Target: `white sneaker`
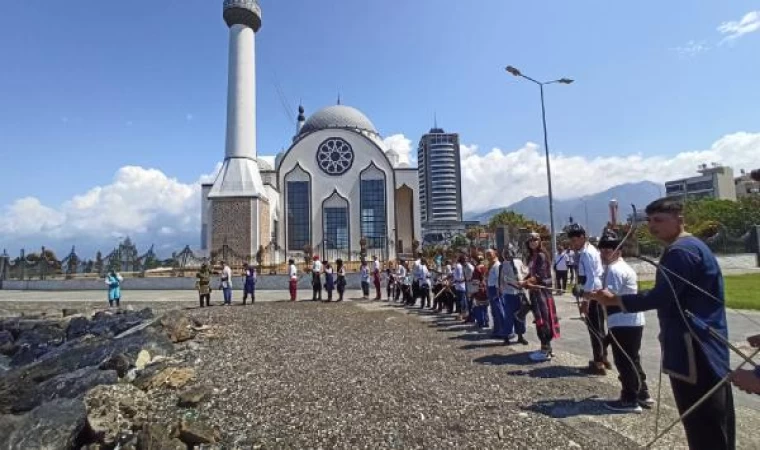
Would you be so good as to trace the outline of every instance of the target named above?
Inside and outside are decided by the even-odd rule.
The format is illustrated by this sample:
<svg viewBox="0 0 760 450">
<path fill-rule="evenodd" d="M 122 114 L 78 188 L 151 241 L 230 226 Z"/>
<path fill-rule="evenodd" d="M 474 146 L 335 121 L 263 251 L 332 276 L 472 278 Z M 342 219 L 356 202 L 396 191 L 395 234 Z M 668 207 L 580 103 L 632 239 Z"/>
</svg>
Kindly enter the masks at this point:
<svg viewBox="0 0 760 450">
<path fill-rule="evenodd" d="M 532 361 L 537 362 L 544 362 L 549 361 L 552 359 L 552 355 L 543 351 L 539 350 L 530 354 L 529 357 Z"/>
</svg>

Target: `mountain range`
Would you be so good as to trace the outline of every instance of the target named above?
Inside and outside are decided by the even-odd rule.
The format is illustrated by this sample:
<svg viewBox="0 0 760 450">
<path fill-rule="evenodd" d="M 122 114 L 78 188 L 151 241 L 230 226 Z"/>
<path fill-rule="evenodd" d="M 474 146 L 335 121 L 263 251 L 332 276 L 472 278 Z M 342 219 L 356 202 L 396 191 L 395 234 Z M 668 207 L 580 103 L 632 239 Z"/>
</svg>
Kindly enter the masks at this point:
<svg viewBox="0 0 760 450">
<path fill-rule="evenodd" d="M 618 222 L 625 222 L 632 211 L 631 204 L 636 205 L 638 210 L 643 210 L 648 203 L 660 197 L 664 189 L 662 185 L 648 181 L 643 181 L 636 183 L 629 183 L 616 186 L 602 192 L 582 197 L 554 200 L 555 225 L 559 229 L 568 223 L 571 216 L 574 222 L 579 223 L 587 229 L 590 235 L 598 235 L 610 219 L 609 202 L 613 199 L 617 200 L 619 205 Z M 511 210 L 542 223 L 549 224 L 549 212 L 547 196 L 536 197 L 530 196 L 510 205 L 477 213 L 465 213 L 466 220 L 479 221 L 485 224 L 496 214 L 504 210 Z"/>
</svg>

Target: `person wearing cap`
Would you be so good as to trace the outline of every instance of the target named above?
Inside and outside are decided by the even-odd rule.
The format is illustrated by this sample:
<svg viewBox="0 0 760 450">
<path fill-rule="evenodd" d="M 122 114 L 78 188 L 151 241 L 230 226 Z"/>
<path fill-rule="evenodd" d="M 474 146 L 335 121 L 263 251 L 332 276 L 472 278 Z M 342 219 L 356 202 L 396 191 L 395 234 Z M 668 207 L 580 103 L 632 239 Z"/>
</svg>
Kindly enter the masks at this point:
<svg viewBox="0 0 760 450">
<path fill-rule="evenodd" d="M 528 256 L 528 275 L 526 279 L 520 282 L 519 287 L 528 289 L 538 337 L 541 344 L 541 350 L 529 356 L 533 361 L 548 361 L 554 356 L 551 344 L 552 340 L 559 337 L 559 322 L 557 317 L 556 308 L 551 291 L 552 282 L 551 278 L 550 257 L 548 253 L 543 247 L 540 237 L 537 233 L 531 233 L 526 243 L 526 252 Z"/>
<path fill-rule="evenodd" d="M 322 301 L 322 288 L 321 275 L 323 271 L 323 265 L 318 255 L 313 255 L 313 262 L 311 270 L 312 276 L 312 280 L 313 294 L 312 301 Z"/>
<path fill-rule="evenodd" d="M 588 241 L 585 229 L 577 224 L 572 224 L 567 234 L 571 247 L 575 250 L 578 273 L 575 293 L 590 292 L 602 288 L 601 278 L 603 274 L 603 267 L 599 251 Z M 588 328 L 592 349 L 592 358 L 587 369 L 588 373 L 596 375 L 605 375 L 607 369 L 611 369 L 611 365 L 608 360 L 607 347 L 603 337 L 606 336 L 605 318 L 602 306 L 596 301 L 589 302 L 586 324 Z"/>
<path fill-rule="evenodd" d="M 616 306 L 608 306 L 607 310 L 608 324 L 614 362 L 618 372 L 622 387 L 620 399 L 604 403 L 606 408 L 617 412 L 642 413 L 642 406 L 649 408 L 653 405 L 646 382 L 646 376 L 641 364 L 640 352 L 645 322 L 644 312 L 626 312 Z M 602 280 L 602 287 L 617 295 L 635 295 L 638 290 L 638 281 L 636 273 L 621 256 L 620 245 L 622 241 L 614 231 L 609 230 L 604 233 L 599 242 L 599 249 L 605 269 Z M 583 309 L 587 306 L 588 301 L 584 300 Z"/>
<path fill-rule="evenodd" d="M 731 372 L 728 347 L 726 343 L 728 336 L 723 276 L 716 257 L 703 241 L 685 232 L 683 206 L 678 200 L 663 197 L 649 204 L 646 209 L 648 227 L 652 235 L 666 245 L 660 259 L 654 287 L 648 291 L 635 294 L 619 295 L 604 289 L 586 293 L 587 297 L 608 306 L 616 306 L 629 313 L 651 310 L 656 310 L 660 324 L 660 342 L 662 349 L 662 371 L 668 375 L 678 411 L 682 414 L 699 402 L 699 406 L 682 420 L 690 450 L 733 450 L 735 446 L 735 412 L 731 385 L 722 381 Z M 719 334 L 723 339 L 716 339 L 711 333 Z"/>
</svg>

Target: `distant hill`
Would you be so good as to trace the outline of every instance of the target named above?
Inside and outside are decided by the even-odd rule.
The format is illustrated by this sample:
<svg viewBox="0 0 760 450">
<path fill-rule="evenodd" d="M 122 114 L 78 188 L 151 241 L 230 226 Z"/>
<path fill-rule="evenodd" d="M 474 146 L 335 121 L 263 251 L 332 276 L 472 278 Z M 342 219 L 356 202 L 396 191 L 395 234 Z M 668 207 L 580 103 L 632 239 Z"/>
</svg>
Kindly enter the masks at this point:
<svg viewBox="0 0 760 450">
<path fill-rule="evenodd" d="M 570 216 L 577 223 L 581 224 L 593 235 L 599 234 L 608 221 L 609 215 L 608 203 L 612 199 L 616 199 L 619 204 L 619 220 L 623 223 L 631 212 L 631 204 L 635 204 L 640 211 L 648 204 L 659 197 L 664 190 L 661 185 L 648 181 L 643 182 L 622 184 L 601 192 L 584 197 L 558 200 L 554 200 L 555 225 L 559 228 L 568 223 Z M 547 196 L 540 197 L 528 197 L 510 205 L 500 208 L 495 208 L 481 213 L 465 214 L 466 220 L 473 220 L 487 223 L 496 214 L 506 209 L 515 211 L 541 223 L 549 224 L 549 213 Z"/>
</svg>

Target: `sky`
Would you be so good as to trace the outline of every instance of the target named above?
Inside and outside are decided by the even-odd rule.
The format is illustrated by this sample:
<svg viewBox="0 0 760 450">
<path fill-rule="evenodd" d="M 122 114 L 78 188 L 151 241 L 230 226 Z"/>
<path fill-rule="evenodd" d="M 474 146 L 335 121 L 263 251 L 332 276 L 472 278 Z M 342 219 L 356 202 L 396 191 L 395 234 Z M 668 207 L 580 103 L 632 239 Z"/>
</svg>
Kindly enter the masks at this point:
<svg viewBox="0 0 760 450">
<path fill-rule="evenodd" d="M 546 86 L 546 106 L 555 196 L 572 197 L 601 191 L 615 184 L 646 179 L 659 182 L 694 173 L 698 164 L 716 162 L 747 169 L 760 165 L 760 91 L 757 87 L 760 57 L 760 1 L 522 2 L 499 0 L 459 1 L 447 0 L 260 0 L 264 24 L 257 36 L 258 154 L 271 158 L 291 143 L 299 102 L 309 114 L 338 100 L 364 111 L 391 146 L 415 163 L 411 150 L 437 117 L 439 127 L 460 134 L 466 210 L 475 211 L 507 205 L 526 196 L 546 194 L 544 150 L 538 86 L 505 73 L 504 67 L 511 64 L 535 79 L 573 78 L 574 84 Z M 60 253 L 72 246 L 113 245 L 128 234 L 144 248 L 153 243 L 165 250 L 199 243 L 199 181 L 211 178 L 224 155 L 228 30 L 221 17 L 221 0 L 181 0 L 113 2 L 79 0 L 63 2 L 0 2 L 0 173 L 0 246 L 15 254 L 20 247 L 57 246 Z"/>
</svg>

